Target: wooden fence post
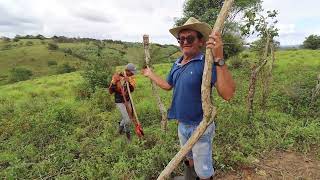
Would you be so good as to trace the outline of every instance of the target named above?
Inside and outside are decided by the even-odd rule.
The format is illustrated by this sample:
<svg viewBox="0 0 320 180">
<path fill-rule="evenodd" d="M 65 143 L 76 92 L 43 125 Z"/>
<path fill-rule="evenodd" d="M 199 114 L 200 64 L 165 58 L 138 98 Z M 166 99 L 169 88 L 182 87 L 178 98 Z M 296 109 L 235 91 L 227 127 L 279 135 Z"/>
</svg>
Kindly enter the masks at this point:
<svg viewBox="0 0 320 180">
<path fill-rule="evenodd" d="M 163 131 L 166 131 L 167 129 L 167 112 L 163 103 L 161 100 L 160 96 L 158 93 L 158 89 L 154 82 L 151 80 L 150 79 L 153 95 L 156 97 L 159 110 L 160 110 L 162 119 L 161 122 L 161 127 Z M 150 60 L 149 45 L 149 36 L 147 35 L 143 35 L 143 40 L 144 50 L 146 65 L 148 67 L 150 67 Z"/>
</svg>

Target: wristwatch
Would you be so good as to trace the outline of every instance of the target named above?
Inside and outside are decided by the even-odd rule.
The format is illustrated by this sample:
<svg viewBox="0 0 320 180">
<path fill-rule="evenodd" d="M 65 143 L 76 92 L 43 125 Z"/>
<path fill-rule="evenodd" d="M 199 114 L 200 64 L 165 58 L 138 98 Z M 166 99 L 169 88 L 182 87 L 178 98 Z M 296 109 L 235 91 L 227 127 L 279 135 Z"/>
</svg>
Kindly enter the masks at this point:
<svg viewBox="0 0 320 180">
<path fill-rule="evenodd" d="M 225 65 L 225 60 L 224 59 L 220 59 L 216 62 L 214 62 L 214 65 L 218 66 L 222 66 Z"/>
</svg>

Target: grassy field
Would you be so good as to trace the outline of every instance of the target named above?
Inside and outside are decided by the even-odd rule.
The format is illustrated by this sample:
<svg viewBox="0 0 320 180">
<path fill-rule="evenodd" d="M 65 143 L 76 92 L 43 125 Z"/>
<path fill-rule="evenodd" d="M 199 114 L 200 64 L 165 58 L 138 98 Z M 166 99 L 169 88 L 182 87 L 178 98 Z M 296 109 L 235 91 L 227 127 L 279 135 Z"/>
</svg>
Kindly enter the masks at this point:
<svg viewBox="0 0 320 180">
<path fill-rule="evenodd" d="M 59 74 L 58 67 L 66 63 L 78 70 L 82 70 L 85 65 L 90 61 L 102 59 L 116 62 L 117 65 L 123 65 L 130 62 L 140 65 L 143 64 L 144 57 L 143 52 L 144 54 L 143 48 L 141 43 L 131 43 L 123 42 L 119 43 L 113 42 L 105 42 L 95 41 L 60 43 L 52 39 L 38 40 L 40 39 L 21 39 L 18 41 L 5 42 L 0 39 L 0 85 L 9 83 L 10 70 L 14 68 L 21 67 L 28 69 L 32 71 L 32 78 L 34 78 L 48 75 Z M 156 63 L 170 62 L 178 56 L 175 53 L 180 50 L 176 46 L 168 45 L 159 45 L 155 44 L 151 46 L 152 57 Z M 48 50 L 48 43 L 53 43 L 58 45 L 58 50 Z M 55 65 L 50 65 L 50 61 L 54 61 Z"/>
<path fill-rule="evenodd" d="M 161 171 L 179 149 L 177 133 L 177 125 L 175 121 L 170 121 L 167 134 L 160 130 L 160 114 L 157 109 L 156 103 L 151 91 L 150 82 L 147 78 L 137 75 L 137 87 L 133 95 L 139 119 L 142 123 L 146 136 L 141 142 L 134 135 L 132 143 L 128 143 L 124 136 L 117 135 L 117 127 L 120 116 L 113 103 L 113 97 L 109 95 L 105 89 L 99 89 L 89 98 L 79 98 L 79 87 L 84 80 L 78 71 L 72 73 L 41 77 L 26 81 L 0 86 L 0 177 L 7 179 L 25 179 L 49 178 L 66 179 L 75 178 L 102 179 L 154 179 Z M 277 58 L 272 80 L 266 113 L 260 109 L 261 89 L 259 84 L 256 96 L 254 118 L 248 121 L 246 111 L 246 100 L 250 70 L 250 66 L 245 65 L 250 58 L 242 60 L 243 68 L 229 67 L 237 83 L 237 91 L 234 98 L 229 102 L 225 102 L 214 93 L 214 104 L 218 107 L 217 128 L 214 143 L 214 150 L 215 168 L 222 170 L 229 170 L 245 164 L 250 164 L 254 159 L 262 157 L 271 150 L 278 149 L 288 149 L 301 152 L 315 152 L 320 160 L 319 146 L 320 142 L 320 101 L 318 97 L 315 109 L 309 108 L 310 94 L 316 83 L 316 77 L 320 72 L 320 51 L 299 50 L 295 51 L 277 51 Z M 155 72 L 163 77 L 170 71 L 171 63 L 154 65 Z M 170 104 L 172 92 L 167 92 L 160 90 L 160 95 L 167 108 Z M 174 171 L 173 175 L 181 173 L 182 166 Z M 59 46 L 66 48 L 71 44 L 64 43 Z M 121 44 L 111 48 L 122 48 Z M 77 44 L 78 48 L 86 45 Z"/>
</svg>

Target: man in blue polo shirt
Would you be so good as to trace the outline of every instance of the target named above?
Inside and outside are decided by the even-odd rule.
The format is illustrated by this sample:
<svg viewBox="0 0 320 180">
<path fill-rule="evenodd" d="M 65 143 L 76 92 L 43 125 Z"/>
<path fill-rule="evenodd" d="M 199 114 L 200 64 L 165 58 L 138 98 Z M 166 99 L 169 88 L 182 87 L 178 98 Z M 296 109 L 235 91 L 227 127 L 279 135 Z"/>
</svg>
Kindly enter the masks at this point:
<svg viewBox="0 0 320 180">
<path fill-rule="evenodd" d="M 168 75 L 166 81 L 154 73 L 148 67 L 142 71 L 143 75 L 151 79 L 162 89 L 169 90 L 173 89 L 173 94 L 172 103 L 168 113 L 168 119 L 176 119 L 179 121 L 178 134 L 181 146 L 185 144 L 202 120 L 203 114 L 201 99 L 201 88 L 203 71 L 205 58 L 200 49 L 205 46 L 211 49 L 214 59 L 214 64 L 212 70 L 212 79 L 211 84 L 216 88 L 219 95 L 226 100 L 230 100 L 235 92 L 235 84 L 229 71 L 228 70 L 223 58 L 223 45 L 220 33 L 216 32 L 209 36 L 212 30 L 208 24 L 199 21 L 192 17 L 188 19 L 184 25 L 173 28 L 168 31 L 177 39 L 183 54 L 173 65 Z M 213 177 L 214 173 L 212 158 L 212 141 L 216 125 L 212 123 L 193 147 L 191 152 L 188 153 L 186 163 L 184 179 L 209 179 Z"/>
</svg>

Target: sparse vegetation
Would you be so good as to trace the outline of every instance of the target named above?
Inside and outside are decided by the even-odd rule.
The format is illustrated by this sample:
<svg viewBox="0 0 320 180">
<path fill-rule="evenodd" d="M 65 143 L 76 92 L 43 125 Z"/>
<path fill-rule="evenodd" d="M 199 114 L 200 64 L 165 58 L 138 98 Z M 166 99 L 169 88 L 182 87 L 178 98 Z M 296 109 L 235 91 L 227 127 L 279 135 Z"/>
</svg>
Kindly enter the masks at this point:
<svg viewBox="0 0 320 180">
<path fill-rule="evenodd" d="M 57 62 L 54 60 L 48 60 L 48 66 L 52 66 L 57 65 Z"/>
<path fill-rule="evenodd" d="M 68 73 L 76 71 L 76 68 L 71 66 L 67 63 L 65 63 L 63 64 L 58 66 L 57 69 L 57 73 L 59 74 Z"/>
<path fill-rule="evenodd" d="M 55 50 L 59 49 L 59 46 L 57 44 L 53 43 L 48 43 L 48 50 Z"/>
<path fill-rule="evenodd" d="M 30 79 L 30 78 L 32 75 L 32 71 L 28 69 L 21 67 L 17 67 L 19 68 L 14 68 L 10 70 L 9 79 L 10 82 L 15 82 L 22 81 Z"/>
</svg>

